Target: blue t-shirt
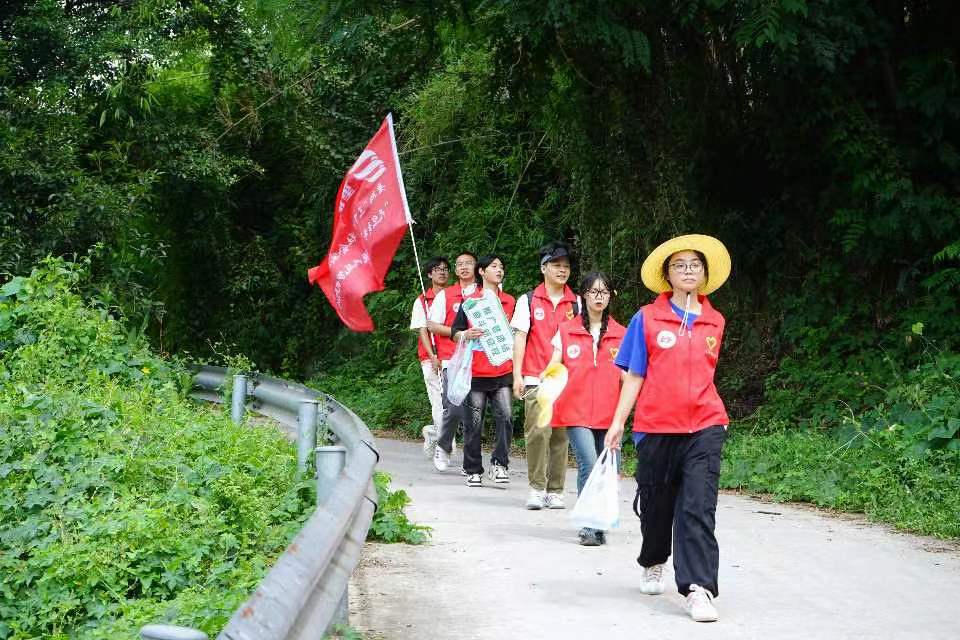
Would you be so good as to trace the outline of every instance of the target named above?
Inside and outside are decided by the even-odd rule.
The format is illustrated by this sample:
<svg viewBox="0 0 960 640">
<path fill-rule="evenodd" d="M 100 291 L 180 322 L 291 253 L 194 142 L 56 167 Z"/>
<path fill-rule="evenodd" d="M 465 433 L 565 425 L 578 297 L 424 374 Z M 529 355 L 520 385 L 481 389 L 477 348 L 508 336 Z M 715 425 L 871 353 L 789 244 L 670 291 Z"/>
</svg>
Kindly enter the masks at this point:
<svg viewBox="0 0 960 640">
<path fill-rule="evenodd" d="M 642 312 L 638 311 L 630 321 L 615 360 L 615 365 L 633 375 L 646 377 L 648 364 L 648 356 L 644 333 Z M 699 314 L 687 313 L 687 327 L 691 330 Z M 682 319 L 685 311 L 670 300 L 671 309 Z M 633 432 L 633 438 L 635 446 L 644 437 L 643 433 Z"/>
</svg>

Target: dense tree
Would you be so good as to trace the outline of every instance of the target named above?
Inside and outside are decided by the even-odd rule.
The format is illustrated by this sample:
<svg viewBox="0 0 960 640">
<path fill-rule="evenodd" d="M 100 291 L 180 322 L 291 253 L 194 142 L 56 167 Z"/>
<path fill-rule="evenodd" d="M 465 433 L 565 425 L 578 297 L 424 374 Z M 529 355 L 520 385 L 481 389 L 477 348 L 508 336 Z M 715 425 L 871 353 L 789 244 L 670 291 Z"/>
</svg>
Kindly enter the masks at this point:
<svg viewBox="0 0 960 640">
<path fill-rule="evenodd" d="M 637 279 L 638 263 L 650 248 L 671 234 L 696 230 L 719 235 L 735 254 L 735 275 L 716 300 L 731 319 L 723 384 L 739 415 L 751 412 L 766 395 L 796 419 L 833 423 L 841 411 L 834 398 L 869 407 L 890 364 L 909 368 L 925 355 L 918 345 L 955 346 L 960 247 L 957 146 L 960 105 L 955 29 L 960 11 L 952 3 L 800 0 L 572 1 L 347 2 L 180 0 L 62 2 L 35 0 L 6 4 L 0 12 L 0 164 L 0 270 L 21 274 L 42 255 L 80 253 L 97 244 L 98 277 L 90 285 L 102 299 L 139 318 L 165 350 L 205 353 L 211 341 L 230 341 L 265 367 L 301 375 L 347 366 L 358 375 L 405 364 L 413 340 L 404 330 L 408 301 L 417 287 L 410 247 L 403 245 L 385 292 L 369 300 L 380 331 L 368 337 L 344 333 L 319 291 L 308 288 L 303 273 L 325 253 L 332 202 L 341 175 L 386 112 L 394 111 L 421 254 L 495 248 L 507 256 L 508 287 L 522 292 L 537 279 L 533 250 L 547 238 L 564 237 L 577 246 L 580 268 L 606 268 L 619 284 L 615 312 L 624 319 L 648 297 Z M 916 322 L 924 324 L 924 341 L 905 341 Z"/>
</svg>

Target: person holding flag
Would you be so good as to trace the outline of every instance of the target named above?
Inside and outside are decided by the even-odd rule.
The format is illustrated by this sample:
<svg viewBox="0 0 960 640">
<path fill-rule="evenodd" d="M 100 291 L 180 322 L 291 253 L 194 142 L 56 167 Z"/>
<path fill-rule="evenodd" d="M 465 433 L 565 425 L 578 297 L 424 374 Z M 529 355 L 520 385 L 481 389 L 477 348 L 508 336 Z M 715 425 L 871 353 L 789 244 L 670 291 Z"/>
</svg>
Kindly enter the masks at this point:
<svg viewBox="0 0 960 640">
<path fill-rule="evenodd" d="M 679 593 L 686 597 L 686 610 L 695 622 L 709 622 L 719 619 L 713 600 L 718 594 L 719 547 L 714 532 L 722 452 L 729 420 L 714 380 L 726 319 L 713 308 L 706 296 L 719 288 L 730 274 L 730 256 L 722 242 L 706 235 L 685 235 L 668 240 L 652 251 L 641 266 L 641 279 L 647 288 L 658 294 L 653 303 L 643 306 L 631 319 L 615 362 L 626 372 L 615 412 L 604 445 L 619 449 L 626 419 L 634 407 L 633 435 L 637 454 L 635 511 L 641 520 L 642 546 L 637 561 L 643 569 L 641 592 L 652 595 L 664 593 L 664 566 L 673 551 L 674 576 Z"/>
<path fill-rule="evenodd" d="M 442 423 L 443 410 L 442 397 L 442 387 L 440 377 L 441 365 L 436 346 L 436 339 L 427 329 L 427 319 L 428 311 L 438 293 L 442 292 L 448 281 L 449 263 L 445 257 L 437 256 L 427 261 L 423 271 L 432 285 L 414 301 L 411 314 L 410 329 L 418 333 L 418 358 L 421 364 L 424 381 L 431 409 L 432 423 L 423 427 L 422 433 L 424 438 L 424 453 L 432 456 L 434 444 L 438 438 Z"/>
<path fill-rule="evenodd" d="M 455 344 L 450 338 L 452 324 L 464 300 L 477 290 L 476 269 L 477 257 L 469 251 L 463 251 L 456 256 L 454 267 L 458 280 L 456 284 L 441 291 L 435 297 L 428 316 L 428 330 L 436 337 L 437 353 L 441 361 L 442 397 L 443 414 L 437 439 L 424 443 L 425 449 L 433 451 L 433 461 L 435 469 L 440 472 L 446 471 L 455 445 L 455 435 L 461 424 L 465 424 L 462 407 L 451 404 L 448 397 L 448 379 L 446 371 L 455 349 Z"/>
<path fill-rule="evenodd" d="M 568 445 L 566 430 L 538 424 L 538 404 L 535 398 L 541 375 L 554 353 L 551 342 L 561 322 L 573 319 L 580 311 L 580 301 L 567 284 L 571 270 L 569 247 L 564 242 L 551 242 L 540 249 L 540 267 L 544 280 L 536 288 L 520 297 L 511 324 L 515 330 L 514 345 L 513 393 L 518 398 L 524 399 L 524 431 L 527 453 L 529 492 L 526 504 L 526 509 L 537 510 L 544 508 L 565 509 L 563 494 L 566 472 Z"/>
</svg>

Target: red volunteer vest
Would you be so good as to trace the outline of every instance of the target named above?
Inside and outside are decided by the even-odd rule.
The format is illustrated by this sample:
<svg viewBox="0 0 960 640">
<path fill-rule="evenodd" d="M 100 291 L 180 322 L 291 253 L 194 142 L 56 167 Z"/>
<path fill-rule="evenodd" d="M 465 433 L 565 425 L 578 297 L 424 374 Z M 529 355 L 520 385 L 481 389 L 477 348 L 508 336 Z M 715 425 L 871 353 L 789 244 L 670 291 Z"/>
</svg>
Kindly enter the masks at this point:
<svg viewBox="0 0 960 640">
<path fill-rule="evenodd" d="M 648 353 L 648 370 L 636 403 L 633 431 L 649 433 L 692 433 L 711 426 L 729 424 L 729 419 L 714 383 L 714 376 L 725 325 L 724 317 L 713 308 L 705 296 L 697 296 L 703 309 L 693 325 L 693 332 L 677 335 L 681 320 L 670 306 L 671 291 L 662 294 L 651 304 L 642 307 L 645 339 Z"/>
<path fill-rule="evenodd" d="M 553 354 L 552 340 L 560 324 L 574 318 L 574 309 L 577 299 L 570 287 L 565 285 L 562 299 L 554 310 L 553 304 L 546 292 L 545 284 L 541 283 L 533 292 L 532 299 L 528 301 L 530 308 L 530 329 L 527 334 L 526 347 L 522 367 L 522 374 L 526 376 L 539 376 L 548 364 Z"/>
<path fill-rule="evenodd" d="M 496 377 L 512 373 L 513 369 L 513 364 L 512 359 L 506 361 L 498 367 L 494 367 L 488 359 L 485 352 L 481 350 L 477 350 L 473 352 L 472 369 L 472 377 Z M 515 300 L 512 296 L 500 291 L 498 297 L 506 316 L 508 325 L 512 317 L 515 307 Z M 483 289 L 479 285 L 477 290 L 467 298 L 478 298 L 482 297 Z"/>
<path fill-rule="evenodd" d="M 568 383 L 554 405 L 551 425 L 555 427 L 580 426 L 604 429 L 608 428 L 613 418 L 619 397 L 621 371 L 614 363 L 626 329 L 610 316 L 606 331 L 601 338 L 595 361 L 593 354 L 593 337 L 583 326 L 581 317 L 562 323 L 559 328 L 562 351 L 562 362 L 568 369 Z"/>
<path fill-rule="evenodd" d="M 447 327 L 451 326 L 456 316 L 463 299 L 462 289 L 459 283 L 444 289 L 445 294 L 445 316 L 444 323 Z M 440 360 L 449 360 L 453 355 L 456 346 L 452 340 L 447 336 L 443 336 L 435 334 L 437 353 Z"/>
<path fill-rule="evenodd" d="M 429 359 L 429 356 L 421 340 L 419 332 L 417 332 L 418 359 L 422 362 Z M 424 311 L 428 316 L 428 311 L 436 296 L 436 293 L 432 287 L 426 291 L 426 305 Z M 439 352 L 439 338 L 441 337 L 431 334 L 433 338 L 435 346 Z M 424 296 L 422 293 L 418 298 L 418 303 L 423 304 L 424 300 Z"/>
</svg>

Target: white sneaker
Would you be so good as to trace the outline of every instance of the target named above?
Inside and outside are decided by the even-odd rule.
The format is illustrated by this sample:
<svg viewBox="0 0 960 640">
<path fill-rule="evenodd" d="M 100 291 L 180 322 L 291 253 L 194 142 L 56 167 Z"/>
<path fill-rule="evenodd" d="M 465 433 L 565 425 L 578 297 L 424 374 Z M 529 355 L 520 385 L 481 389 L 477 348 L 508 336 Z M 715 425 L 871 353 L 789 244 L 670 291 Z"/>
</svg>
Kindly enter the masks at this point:
<svg viewBox="0 0 960 640">
<path fill-rule="evenodd" d="M 488 473 L 489 477 L 494 483 L 501 484 L 509 483 L 510 482 L 508 473 L 506 468 L 498 464 L 492 464 Z"/>
<path fill-rule="evenodd" d="M 545 504 L 545 493 L 546 492 L 531 488 L 525 505 L 528 510 L 539 510 L 544 508 Z"/>
<path fill-rule="evenodd" d="M 642 593 L 649 595 L 658 595 L 663 593 L 665 589 L 663 574 L 664 564 L 658 564 L 650 567 L 643 567 L 643 574 L 640 589 Z"/>
<path fill-rule="evenodd" d="M 422 436 L 424 440 L 423 447 L 424 455 L 429 458 L 433 453 L 437 442 L 437 431 L 433 425 L 425 425 L 421 431 Z"/>
<path fill-rule="evenodd" d="M 438 472 L 444 472 L 448 469 L 450 460 L 450 455 L 445 452 L 439 445 L 436 445 L 434 449 L 433 463 L 435 468 Z"/>
<path fill-rule="evenodd" d="M 559 493 L 547 492 L 545 500 L 545 506 L 550 509 L 565 509 L 565 505 L 563 495 Z"/>
<path fill-rule="evenodd" d="M 468 476 L 466 483 L 468 487 L 478 487 L 482 486 L 482 474 L 472 474 Z"/>
<path fill-rule="evenodd" d="M 713 603 L 713 596 L 710 591 L 695 584 L 691 584 L 689 593 L 686 597 L 685 608 L 693 620 L 699 622 L 713 622 L 718 620 L 718 613 Z"/>
</svg>

